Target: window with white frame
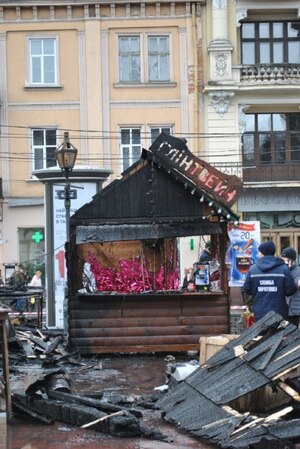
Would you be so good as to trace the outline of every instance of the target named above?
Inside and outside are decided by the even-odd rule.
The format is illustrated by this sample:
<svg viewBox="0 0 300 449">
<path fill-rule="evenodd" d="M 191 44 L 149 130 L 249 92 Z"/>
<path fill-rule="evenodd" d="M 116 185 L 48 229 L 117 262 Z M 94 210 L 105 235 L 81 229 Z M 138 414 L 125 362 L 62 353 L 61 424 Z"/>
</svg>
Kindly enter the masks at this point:
<svg viewBox="0 0 300 449">
<path fill-rule="evenodd" d="M 57 84 L 56 63 L 56 38 L 30 38 L 29 41 L 30 74 L 30 85 L 53 85 Z"/>
<path fill-rule="evenodd" d="M 42 169 L 56 166 L 56 154 L 55 154 L 57 146 L 57 129 L 32 129 L 32 139 L 33 161 L 33 169 L 38 170 Z"/>
<path fill-rule="evenodd" d="M 153 143 L 158 137 L 161 133 L 163 133 L 169 135 L 170 135 L 172 131 L 171 127 L 170 127 L 164 126 L 166 127 L 151 127 L 150 131 L 151 135 L 151 143 Z"/>
<path fill-rule="evenodd" d="M 165 82 L 170 81 L 170 44 L 168 35 L 149 35 L 142 34 L 138 35 L 119 36 L 119 81 L 127 83 L 154 82 Z"/>
<path fill-rule="evenodd" d="M 148 36 L 148 59 L 149 81 L 170 81 L 169 68 L 169 36 Z"/>
<path fill-rule="evenodd" d="M 120 80 L 122 82 L 140 82 L 140 36 L 119 36 L 119 58 Z"/>
<path fill-rule="evenodd" d="M 127 169 L 130 165 L 139 159 L 141 155 L 141 128 L 121 128 L 121 148 L 122 168 L 123 170 Z"/>
</svg>

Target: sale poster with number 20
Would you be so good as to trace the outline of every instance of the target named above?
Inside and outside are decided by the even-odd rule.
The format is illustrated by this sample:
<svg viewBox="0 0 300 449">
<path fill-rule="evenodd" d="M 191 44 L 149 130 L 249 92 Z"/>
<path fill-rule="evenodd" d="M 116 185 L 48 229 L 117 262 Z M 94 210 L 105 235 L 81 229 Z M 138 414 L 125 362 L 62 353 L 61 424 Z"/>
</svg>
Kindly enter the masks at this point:
<svg viewBox="0 0 300 449">
<path fill-rule="evenodd" d="M 226 263 L 229 269 L 229 286 L 242 286 L 244 283 L 246 275 L 250 267 L 256 260 L 258 253 L 258 247 L 260 243 L 260 221 L 244 221 L 237 224 L 229 224 L 228 229 L 228 233 L 230 241 L 226 256 Z"/>
</svg>

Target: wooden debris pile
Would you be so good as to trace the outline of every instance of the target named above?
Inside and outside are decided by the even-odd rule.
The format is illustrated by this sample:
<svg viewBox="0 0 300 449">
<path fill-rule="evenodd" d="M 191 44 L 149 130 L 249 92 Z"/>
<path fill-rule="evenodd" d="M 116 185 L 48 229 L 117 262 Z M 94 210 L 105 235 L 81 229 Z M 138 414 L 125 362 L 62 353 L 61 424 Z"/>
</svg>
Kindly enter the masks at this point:
<svg viewBox="0 0 300 449">
<path fill-rule="evenodd" d="M 99 432 L 120 437 L 125 437 L 142 436 L 162 441 L 170 441 L 170 439 L 162 433 L 144 425 L 142 420 L 143 414 L 140 407 L 135 409 L 133 401 L 126 403 L 126 399 L 123 397 L 118 401 L 122 403 L 122 406 L 110 401 L 103 397 L 103 393 L 98 393 L 97 396 L 91 395 L 86 395 L 72 394 L 68 376 L 62 368 L 48 369 L 48 373 L 28 387 L 25 394 L 15 393 L 12 396 L 12 404 L 13 414 L 23 419 L 29 419 L 44 424 L 52 424 L 56 421 L 62 422 L 66 424 L 83 428 L 90 428 Z"/>
<path fill-rule="evenodd" d="M 24 355 L 28 359 L 35 359 L 44 360 L 48 358 L 53 358 L 57 360 L 61 357 L 65 356 L 68 354 L 63 343 L 64 343 L 64 338 L 62 333 L 57 335 L 49 333 L 44 333 L 39 329 L 37 328 L 21 330 L 20 328 L 16 327 L 15 340 Z"/>
<path fill-rule="evenodd" d="M 288 374 L 295 371 L 300 364 L 300 332 L 295 326 L 282 319 L 280 315 L 271 312 L 237 338 L 231 341 L 183 381 L 165 395 L 157 404 L 166 420 L 173 423 L 199 437 L 205 438 L 224 448 L 247 448 L 265 441 L 274 441 L 274 447 L 279 447 L 283 440 L 294 441 L 299 441 L 300 435 L 300 420 L 299 407 L 300 403 L 299 384 L 288 378 Z M 270 384 L 273 389 L 280 389 L 285 392 L 286 400 L 284 404 L 269 414 L 253 414 L 249 412 L 239 412 L 237 406 L 238 401 Z"/>
<path fill-rule="evenodd" d="M 43 367 L 60 365 L 63 362 L 81 364 L 79 360 L 76 361 L 72 360 L 75 353 L 70 354 L 66 349 L 66 344 L 62 330 L 57 330 L 41 329 L 33 325 L 32 326 L 27 323 L 22 323 L 18 320 L 9 318 L 8 323 L 8 338 L 9 354 L 10 370 L 14 372 L 15 364 L 25 362 L 35 362 Z M 0 353 L 0 366 L 2 362 L 2 358 Z M 0 347 L 1 345 L 1 336 L 0 338 Z"/>
<path fill-rule="evenodd" d="M 34 421 L 46 425 L 52 424 L 57 421 L 74 426 L 85 428 L 90 428 L 99 432 L 120 437 L 142 436 L 161 441 L 170 441 L 170 438 L 144 424 L 143 413 L 146 409 L 153 409 L 152 413 L 158 414 L 154 407 L 157 398 L 147 399 L 138 398 L 127 402 L 126 397 L 119 397 L 119 405 L 116 400 L 110 401 L 107 394 L 87 395 L 72 394 L 69 376 L 65 368 L 75 365 L 78 374 L 91 369 L 101 369 L 101 361 L 93 359 L 84 359 L 76 353 L 69 353 L 66 349 L 63 333 L 16 325 L 11 333 L 9 357 L 12 372 L 18 371 L 18 362 L 26 360 L 28 362 L 38 364 L 45 374 L 27 388 L 26 393 L 12 393 L 12 405 L 13 415 L 23 419 Z M 15 369 L 13 361 L 17 364 Z"/>
</svg>

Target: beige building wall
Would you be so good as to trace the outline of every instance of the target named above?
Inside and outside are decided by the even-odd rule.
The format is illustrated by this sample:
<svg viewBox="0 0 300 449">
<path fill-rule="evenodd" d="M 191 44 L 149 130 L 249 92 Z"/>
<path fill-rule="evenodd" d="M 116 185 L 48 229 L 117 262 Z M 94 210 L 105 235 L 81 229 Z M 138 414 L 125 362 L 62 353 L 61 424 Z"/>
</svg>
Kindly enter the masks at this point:
<svg viewBox="0 0 300 449">
<path fill-rule="evenodd" d="M 206 1 L 190 2 L 179 1 L 143 3 L 67 1 L 62 5 L 58 2 L 42 5 L 21 0 L 14 3 L 0 1 L 0 119 L 1 131 L 0 142 L 2 155 L 0 169 L 2 179 L 3 203 L 2 235 L 0 239 L 0 265 L 6 262 L 18 261 L 18 229 L 24 227 L 44 227 L 43 186 L 32 174 L 33 164 L 31 133 L 32 128 L 57 128 L 57 146 L 63 141 L 63 132 L 68 130 L 71 142 L 79 149 L 76 165 L 111 168 L 114 172 L 110 179 L 117 177 L 122 170 L 120 142 L 120 128 L 125 127 L 137 127 L 141 129 L 141 147 L 147 148 L 151 145 L 150 134 L 151 127 L 169 126 L 174 134 L 188 139 L 190 149 L 200 156 L 203 144 L 197 133 L 204 131 L 202 81 L 203 72 L 201 14 Z M 55 38 L 57 43 L 57 85 L 50 87 L 32 87 L 29 78 L 29 38 Z M 147 37 L 153 35 L 169 35 L 170 51 L 170 80 L 162 83 L 149 83 L 147 76 Z M 119 59 L 118 38 L 122 35 L 139 35 L 141 42 L 141 83 L 120 83 L 119 78 Z"/>
<path fill-rule="evenodd" d="M 232 174 L 242 175 L 238 169 L 232 168 L 241 164 L 238 116 L 237 93 L 237 85 L 233 77 L 233 66 L 237 59 L 236 27 L 234 23 L 235 11 L 234 2 L 224 0 L 220 1 L 209 0 L 203 8 L 203 23 L 204 73 L 204 109 L 205 131 L 208 137 L 205 142 L 205 147 L 203 151 L 203 158 L 214 165 L 222 171 Z"/>
<path fill-rule="evenodd" d="M 295 21 L 299 20 L 298 8 L 299 4 L 294 0 L 283 2 L 279 1 L 239 0 L 235 1 L 225 0 L 208 0 L 202 9 L 204 61 L 204 115 L 205 131 L 208 135 L 203 152 L 203 157 L 224 171 L 242 177 L 242 135 L 245 130 L 245 113 L 274 112 L 297 112 L 299 103 L 298 99 L 300 82 L 299 77 L 292 80 L 284 79 L 274 79 L 241 80 L 241 26 L 243 22 Z"/>
</svg>

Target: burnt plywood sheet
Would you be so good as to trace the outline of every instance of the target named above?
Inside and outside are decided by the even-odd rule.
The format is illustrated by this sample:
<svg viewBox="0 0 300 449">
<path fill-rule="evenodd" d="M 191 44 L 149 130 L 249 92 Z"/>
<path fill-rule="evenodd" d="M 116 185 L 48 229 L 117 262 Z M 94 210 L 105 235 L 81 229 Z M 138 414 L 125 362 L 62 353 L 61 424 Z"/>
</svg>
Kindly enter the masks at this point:
<svg viewBox="0 0 300 449">
<path fill-rule="evenodd" d="M 218 221 L 212 222 L 204 218 L 212 212 L 207 203 L 199 202 L 199 196 L 191 194 L 191 190 L 187 189 L 164 171 L 156 167 L 152 167 L 150 163 L 145 161 L 137 163 L 137 169 L 129 176 L 113 182 L 94 196 L 92 201 L 84 205 L 73 214 L 70 220 L 71 227 L 76 226 L 76 243 L 135 240 L 164 238 L 165 237 L 180 237 L 192 235 L 211 235 L 223 233 L 222 227 Z"/>
<path fill-rule="evenodd" d="M 184 220 L 187 217 L 202 217 L 204 208 L 206 203 L 199 203 L 199 197 L 191 194 L 191 189 L 186 189 L 182 183 L 178 182 L 165 171 L 153 165 L 148 161 L 138 161 L 128 176 L 124 176 L 120 179 L 114 181 L 94 196 L 92 201 L 78 209 L 71 218 L 71 222 L 78 220 L 83 220 L 89 223 L 94 220 L 99 220 L 106 221 L 113 220 L 123 223 L 126 221 L 135 220 L 142 222 L 148 218 L 158 217 L 165 217 L 172 218 L 179 217 Z"/>
<path fill-rule="evenodd" d="M 222 231 L 221 226 L 216 223 L 213 224 L 207 221 L 205 222 L 199 219 L 189 223 L 187 221 L 183 221 L 173 218 L 173 220 L 166 223 L 160 221 L 159 226 L 153 226 L 151 222 L 142 224 L 136 224 L 127 222 L 116 224 L 103 224 L 84 226 L 78 225 L 76 231 L 76 243 L 80 244 L 88 242 L 104 242 L 123 241 L 153 239 L 163 238 L 167 235 L 169 238 L 176 237 L 183 237 L 191 235 L 196 235 L 200 234 L 205 235 L 211 235 L 220 234 Z"/>
<path fill-rule="evenodd" d="M 158 402 L 158 406 L 163 412 L 165 419 L 200 437 L 204 437 L 225 448 L 246 448 L 263 440 L 276 440 L 300 438 L 300 420 L 295 418 L 291 400 L 273 415 L 259 417 L 246 413 L 240 413 L 229 406 L 232 401 L 242 397 L 248 393 L 256 391 L 263 386 L 271 384 L 280 388 L 284 388 L 284 381 L 282 375 L 300 365 L 300 333 L 298 329 L 286 321 L 278 314 L 271 312 L 236 339 L 230 341 L 217 353 L 195 371 Z M 300 401 L 300 393 L 294 390 L 289 392 L 294 401 Z"/>
</svg>

